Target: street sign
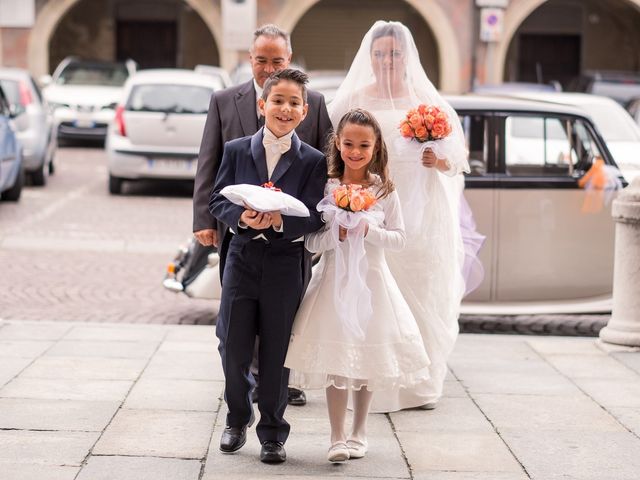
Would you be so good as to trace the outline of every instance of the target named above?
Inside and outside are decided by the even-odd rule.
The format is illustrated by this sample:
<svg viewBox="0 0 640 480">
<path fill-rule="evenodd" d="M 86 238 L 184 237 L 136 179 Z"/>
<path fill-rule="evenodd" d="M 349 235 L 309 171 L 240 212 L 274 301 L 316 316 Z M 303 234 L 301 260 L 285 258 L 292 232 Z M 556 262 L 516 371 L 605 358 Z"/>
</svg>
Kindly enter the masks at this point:
<svg viewBox="0 0 640 480">
<path fill-rule="evenodd" d="M 482 8 L 480 14 L 480 40 L 486 42 L 497 42 L 501 40 L 504 26 L 504 10 L 500 8 Z"/>
<path fill-rule="evenodd" d="M 0 0 L 0 27 L 26 28 L 33 27 L 35 20 L 35 0 Z"/>
<path fill-rule="evenodd" d="M 509 4 L 509 0 L 476 0 L 476 6 L 482 8 L 488 7 L 501 8 L 507 8 Z"/>
<path fill-rule="evenodd" d="M 257 4 L 256 0 L 222 0 L 221 8 L 224 43 L 225 50 L 249 50 L 252 44 L 253 38 L 253 33 L 257 27 Z"/>
</svg>

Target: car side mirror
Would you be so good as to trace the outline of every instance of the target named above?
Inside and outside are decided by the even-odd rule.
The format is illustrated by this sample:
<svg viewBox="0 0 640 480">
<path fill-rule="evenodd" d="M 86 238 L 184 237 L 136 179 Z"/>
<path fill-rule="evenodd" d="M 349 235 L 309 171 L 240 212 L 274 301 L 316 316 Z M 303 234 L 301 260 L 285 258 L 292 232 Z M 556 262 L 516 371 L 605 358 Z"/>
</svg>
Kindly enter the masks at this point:
<svg viewBox="0 0 640 480">
<path fill-rule="evenodd" d="M 45 74 L 47 75 L 42 75 L 39 79 L 40 86 L 44 88 L 52 83 L 52 79 L 51 75 Z"/>
</svg>

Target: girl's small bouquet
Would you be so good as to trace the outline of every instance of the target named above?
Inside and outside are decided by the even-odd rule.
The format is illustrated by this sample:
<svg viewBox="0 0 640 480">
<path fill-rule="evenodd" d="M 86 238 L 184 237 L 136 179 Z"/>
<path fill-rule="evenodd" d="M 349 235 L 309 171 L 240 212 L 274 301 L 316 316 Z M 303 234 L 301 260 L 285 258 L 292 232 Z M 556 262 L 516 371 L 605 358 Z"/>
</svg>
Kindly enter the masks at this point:
<svg viewBox="0 0 640 480">
<path fill-rule="evenodd" d="M 401 136 L 409 140 L 421 143 L 420 149 L 420 155 L 427 148 L 432 149 L 438 158 L 446 158 L 448 153 L 445 139 L 448 138 L 452 130 L 451 124 L 447 115 L 443 110 L 436 106 L 421 104 L 416 108 L 410 109 L 399 126 Z"/>
<path fill-rule="evenodd" d="M 370 210 L 377 202 L 376 194 L 369 188 L 366 188 L 356 184 L 351 184 L 347 185 L 338 185 L 327 195 L 323 199 L 317 206 L 317 210 L 323 213 L 323 218 L 338 235 L 340 226 L 348 230 L 353 237 L 358 232 L 364 236 L 365 224 L 373 222 L 379 219 L 383 212 Z"/>
<path fill-rule="evenodd" d="M 220 193 L 232 202 L 241 206 L 247 206 L 256 211 L 263 212 L 279 211 L 284 215 L 303 217 L 308 217 L 310 214 L 308 209 L 301 201 L 294 197 L 283 192 L 270 181 L 260 186 L 249 184 L 244 184 L 230 185 L 223 188 Z"/>
<path fill-rule="evenodd" d="M 384 218 L 383 211 L 371 208 L 378 202 L 375 193 L 369 188 L 365 188 L 359 185 L 340 185 L 328 193 L 317 206 L 329 228 L 335 247 L 335 272 L 334 293 L 335 303 L 344 327 L 357 338 L 364 339 L 367 323 L 372 314 L 371 293 L 366 281 L 368 266 L 364 243 L 366 225 L 379 225 Z M 348 231 L 344 241 L 340 241 L 340 226 Z"/>
</svg>

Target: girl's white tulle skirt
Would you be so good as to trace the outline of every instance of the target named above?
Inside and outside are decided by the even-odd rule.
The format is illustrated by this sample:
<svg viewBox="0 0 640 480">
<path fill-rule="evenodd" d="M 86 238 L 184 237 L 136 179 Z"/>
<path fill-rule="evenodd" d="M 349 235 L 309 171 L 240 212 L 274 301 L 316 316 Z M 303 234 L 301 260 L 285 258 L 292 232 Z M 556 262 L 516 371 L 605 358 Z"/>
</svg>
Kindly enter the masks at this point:
<svg viewBox="0 0 640 480">
<path fill-rule="evenodd" d="M 372 292 L 373 315 L 368 323 L 364 338 L 358 338 L 342 325 L 336 312 L 333 283 L 334 273 L 334 252 L 324 252 L 322 258 L 316 267 L 309 287 L 295 319 L 285 364 L 291 370 L 289 384 L 298 388 L 311 389 L 333 386 L 343 389 L 357 390 L 364 388 L 370 391 L 391 390 L 411 388 L 428 380 L 430 362 L 424 347 L 419 328 L 386 263 L 382 249 L 367 244 L 367 258 L 369 265 L 366 281 Z"/>
</svg>

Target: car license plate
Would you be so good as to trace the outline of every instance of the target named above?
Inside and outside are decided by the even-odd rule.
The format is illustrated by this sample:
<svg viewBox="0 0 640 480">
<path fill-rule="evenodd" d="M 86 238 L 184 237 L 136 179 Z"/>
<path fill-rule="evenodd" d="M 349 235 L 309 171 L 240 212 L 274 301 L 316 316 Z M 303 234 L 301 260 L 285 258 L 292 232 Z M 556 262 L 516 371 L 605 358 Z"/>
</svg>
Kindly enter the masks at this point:
<svg viewBox="0 0 640 480">
<path fill-rule="evenodd" d="M 154 169 L 163 170 L 170 170 L 174 171 L 179 170 L 190 170 L 192 165 L 193 159 L 150 159 L 148 160 L 150 168 Z"/>
<path fill-rule="evenodd" d="M 95 126 L 95 122 L 92 119 L 90 115 L 85 115 L 79 114 L 78 117 L 75 122 L 75 126 L 79 128 L 92 128 Z"/>
</svg>

